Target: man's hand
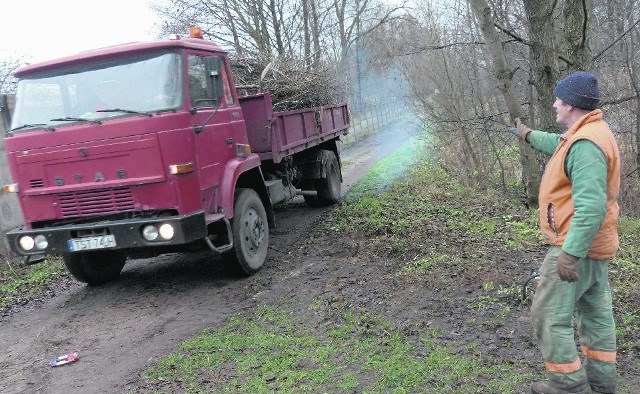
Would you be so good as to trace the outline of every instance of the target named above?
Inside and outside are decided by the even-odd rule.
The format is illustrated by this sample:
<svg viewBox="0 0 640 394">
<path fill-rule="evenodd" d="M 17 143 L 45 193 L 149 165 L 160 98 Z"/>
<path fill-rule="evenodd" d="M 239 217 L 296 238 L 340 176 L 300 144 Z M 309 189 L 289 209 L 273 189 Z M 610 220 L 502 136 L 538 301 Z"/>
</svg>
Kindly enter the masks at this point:
<svg viewBox="0 0 640 394">
<path fill-rule="evenodd" d="M 575 282 L 579 280 L 577 269 L 579 258 L 562 251 L 558 258 L 557 265 L 557 271 L 559 276 L 561 280 L 569 282 Z"/>
<path fill-rule="evenodd" d="M 512 128 L 512 133 L 513 133 L 521 139 L 528 143 L 527 138 L 528 133 L 532 131 L 532 129 L 523 123 L 522 123 L 520 118 L 515 118 L 516 128 Z"/>
</svg>

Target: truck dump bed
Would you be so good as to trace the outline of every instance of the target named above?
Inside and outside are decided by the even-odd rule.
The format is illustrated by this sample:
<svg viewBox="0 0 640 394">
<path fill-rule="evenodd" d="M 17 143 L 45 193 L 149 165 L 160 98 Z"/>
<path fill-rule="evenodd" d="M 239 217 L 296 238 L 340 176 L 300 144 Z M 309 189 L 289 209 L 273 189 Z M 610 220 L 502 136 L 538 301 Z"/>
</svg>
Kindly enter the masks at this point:
<svg viewBox="0 0 640 394">
<path fill-rule="evenodd" d="M 273 112 L 272 101 L 269 93 L 262 93 L 253 95 L 240 97 L 240 102 L 243 112 L 249 141 L 252 151 L 260 156 L 262 160 L 272 160 L 276 163 L 280 162 L 283 157 L 299 152 L 323 142 L 348 133 L 349 119 L 347 104 L 343 104 L 282 112 Z"/>
</svg>

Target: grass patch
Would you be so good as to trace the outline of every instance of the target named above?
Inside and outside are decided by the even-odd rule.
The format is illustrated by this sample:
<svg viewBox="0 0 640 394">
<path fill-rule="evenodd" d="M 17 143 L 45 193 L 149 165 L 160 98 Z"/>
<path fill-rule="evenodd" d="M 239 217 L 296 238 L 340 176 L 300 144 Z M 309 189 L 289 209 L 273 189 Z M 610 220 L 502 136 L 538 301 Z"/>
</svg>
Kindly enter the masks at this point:
<svg viewBox="0 0 640 394">
<path fill-rule="evenodd" d="M 344 201 L 327 220 L 328 230 L 357 239 L 366 239 L 367 248 L 360 253 L 375 256 L 386 256 L 406 261 L 405 265 L 398 268 L 398 275 L 407 281 L 420 280 L 429 277 L 433 270 L 442 272 L 441 266 L 450 266 L 449 272 L 466 276 L 473 272 L 488 271 L 494 263 L 491 256 L 501 251 L 506 256 L 517 256 L 512 252 L 522 252 L 542 248 L 542 239 L 538 226 L 538 210 L 527 210 L 517 199 L 507 198 L 497 190 L 476 190 L 461 183 L 435 160 L 431 159 L 425 154 L 416 157 L 408 153 L 417 150 L 414 143 L 403 147 L 373 167 L 370 173 L 357 183 Z M 451 278 L 436 274 L 442 284 L 449 282 Z M 527 275 L 532 268 L 526 268 L 521 275 Z"/>
<path fill-rule="evenodd" d="M 69 275 L 61 259 L 49 257 L 47 261 L 31 266 L 24 266 L 16 261 L 12 262 L 8 259 L 4 259 L 4 264 L 0 264 L 0 308 L 5 308 L 25 298 L 38 297 L 48 285 L 57 280 Z"/>
<path fill-rule="evenodd" d="M 436 254 L 438 255 L 433 255 L 419 258 L 413 261 L 406 263 L 400 270 L 398 274 L 400 276 L 406 276 L 423 275 L 428 274 L 435 267 L 442 264 L 446 264 L 451 261 L 451 256 L 446 254 Z"/>
<path fill-rule="evenodd" d="M 537 216 L 522 208 L 517 202 L 506 199 L 495 191 L 487 190 L 480 192 L 463 185 L 434 161 L 424 156 L 411 155 L 418 149 L 414 143 L 404 146 L 374 166 L 370 172 L 355 185 L 331 219 L 331 229 L 340 232 L 357 227 L 366 236 L 376 235 L 403 234 L 425 228 L 435 228 L 445 231 L 466 233 L 470 235 L 489 236 L 514 243 L 538 244 L 541 238 L 537 229 Z M 490 210 L 510 213 L 502 215 L 492 216 Z"/>
<path fill-rule="evenodd" d="M 412 341 L 380 317 L 367 312 L 346 311 L 325 330 L 300 329 L 304 324 L 292 317 L 286 310 L 263 308 L 253 316 L 236 316 L 218 330 L 209 329 L 187 341 L 174 353 L 164 358 L 147 372 L 146 380 L 160 392 L 183 391 L 190 393 L 205 392 L 228 393 L 309 393 L 353 391 L 363 393 L 410 393 L 421 392 L 427 387 L 440 393 L 473 393 L 481 391 L 512 393 L 511 387 L 531 377 L 517 372 L 510 363 L 487 365 L 471 346 L 468 353 L 438 344 L 433 336 L 437 330 L 426 330 Z M 488 381 L 482 378 L 500 373 L 501 379 Z"/>
<path fill-rule="evenodd" d="M 640 219 L 634 219 L 626 217 L 622 217 L 619 223 L 620 247 L 619 253 L 610 266 L 610 281 L 613 293 L 613 303 L 616 316 L 618 345 L 621 351 L 637 354 L 640 350 L 640 312 L 640 290 L 638 286 L 640 279 Z"/>
</svg>

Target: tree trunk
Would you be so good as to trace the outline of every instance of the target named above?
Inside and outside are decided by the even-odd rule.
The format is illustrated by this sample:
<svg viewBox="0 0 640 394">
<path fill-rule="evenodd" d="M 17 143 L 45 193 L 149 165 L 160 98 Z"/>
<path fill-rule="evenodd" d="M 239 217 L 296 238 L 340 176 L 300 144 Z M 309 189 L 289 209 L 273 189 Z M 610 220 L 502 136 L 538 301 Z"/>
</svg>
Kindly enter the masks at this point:
<svg viewBox="0 0 640 394">
<path fill-rule="evenodd" d="M 255 42 L 259 55 L 269 58 L 271 55 L 270 39 L 268 30 L 268 26 L 263 2 L 256 0 L 250 0 L 250 1 L 247 7 L 249 11 L 249 16 L 251 19 L 251 29 L 250 34 Z"/>
<path fill-rule="evenodd" d="M 566 50 L 566 58 L 570 61 L 569 70 L 591 70 L 593 66 L 592 55 L 588 35 L 592 18 L 592 10 L 593 8 L 591 0 L 565 0 L 563 12 L 564 18 L 564 34 Z"/>
<path fill-rule="evenodd" d="M 640 181 L 640 67 L 637 62 L 632 60 L 635 53 L 631 48 L 637 48 L 637 45 L 640 40 L 640 33 L 634 32 L 631 36 L 631 41 L 628 51 L 632 53 L 627 53 L 627 67 L 629 70 L 631 84 L 636 96 L 634 100 L 636 109 L 635 118 L 635 130 L 632 131 L 635 141 L 635 154 L 636 152 L 635 163 L 636 167 L 635 170 L 636 176 Z"/>
<path fill-rule="evenodd" d="M 533 112 L 537 117 L 529 120 L 530 126 L 547 131 L 561 131 L 555 121 L 556 117 L 552 104 L 555 100 L 554 88 L 559 76 L 558 63 L 558 54 L 556 50 L 556 35 L 554 31 L 553 13 L 556 0 L 524 0 L 525 11 L 529 21 L 531 60 L 531 82 L 535 89 L 533 104 Z"/>
<path fill-rule="evenodd" d="M 320 22 L 316 2 L 315 0 L 308 0 L 310 4 L 311 17 L 311 34 L 313 42 L 313 46 L 314 68 L 316 68 L 320 65 L 321 59 L 322 49 L 320 43 Z"/>
<path fill-rule="evenodd" d="M 243 51 L 239 38 L 236 26 L 230 10 L 229 5 L 227 0 L 223 0 L 224 11 L 227 22 L 232 34 L 234 44 L 234 48 L 238 57 L 243 57 Z"/>
<path fill-rule="evenodd" d="M 269 9 L 272 15 L 272 21 L 276 43 L 277 52 L 279 56 L 284 57 L 285 55 L 285 50 L 282 38 L 281 28 L 276 5 L 275 0 L 270 0 L 269 5 Z"/>
<path fill-rule="evenodd" d="M 507 67 L 506 57 L 500 40 L 496 30 L 495 30 L 490 8 L 485 0 L 470 0 L 474 14 L 479 23 L 482 34 L 484 38 L 486 47 L 493 62 L 495 73 L 499 88 L 505 100 L 511 119 L 520 118 L 524 115 L 516 98 L 512 82 L 512 76 Z M 537 161 L 535 152 L 527 144 L 521 141 L 520 146 L 520 160 L 523 171 L 523 181 L 528 203 L 532 206 L 537 206 L 540 177 L 539 165 Z"/>
<path fill-rule="evenodd" d="M 309 59 L 311 55 L 311 31 L 310 27 L 311 23 L 310 7 L 309 4 L 310 0 L 302 0 L 303 25 L 304 41 L 304 55 L 305 59 Z M 307 64 L 310 62 L 307 60 Z"/>
<path fill-rule="evenodd" d="M 346 62 L 348 50 L 348 40 L 346 26 L 347 21 L 345 19 L 346 4 L 346 0 L 334 0 L 334 5 L 338 26 L 338 32 L 340 40 L 340 62 L 346 70 Z"/>
<path fill-rule="evenodd" d="M 259 2 L 258 5 L 259 13 L 258 11 L 259 19 L 259 30 L 261 34 L 261 44 L 263 47 L 263 54 L 270 57 L 272 53 L 271 40 L 270 33 L 269 35 L 267 16 L 265 11 L 263 2 Z"/>
</svg>

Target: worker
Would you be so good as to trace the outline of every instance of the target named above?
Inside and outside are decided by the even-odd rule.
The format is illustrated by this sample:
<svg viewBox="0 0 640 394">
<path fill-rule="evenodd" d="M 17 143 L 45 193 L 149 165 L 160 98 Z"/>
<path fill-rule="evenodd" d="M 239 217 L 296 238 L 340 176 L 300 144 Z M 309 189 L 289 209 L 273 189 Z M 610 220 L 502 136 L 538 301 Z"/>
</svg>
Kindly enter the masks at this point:
<svg viewBox="0 0 640 394">
<path fill-rule="evenodd" d="M 532 384 L 531 391 L 535 394 L 588 393 L 614 393 L 616 388 L 616 337 L 611 294 L 608 279 L 608 268 L 619 247 L 617 227 L 619 213 L 618 198 L 620 183 L 620 157 L 617 143 L 598 105 L 600 100 L 598 80 L 591 72 L 577 71 L 560 80 L 555 87 L 555 101 L 556 121 L 568 129 L 562 134 L 533 130 L 517 119 L 515 130 L 520 137 L 538 151 L 551 155 L 541 181 L 539 198 L 541 230 L 544 240 L 549 246 L 540 270 L 540 281 L 531 306 L 532 322 L 549 380 Z M 574 311 L 577 324 L 583 362 L 578 355 L 573 326 Z"/>
</svg>

